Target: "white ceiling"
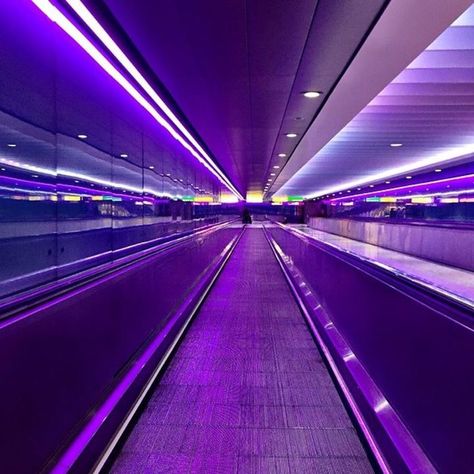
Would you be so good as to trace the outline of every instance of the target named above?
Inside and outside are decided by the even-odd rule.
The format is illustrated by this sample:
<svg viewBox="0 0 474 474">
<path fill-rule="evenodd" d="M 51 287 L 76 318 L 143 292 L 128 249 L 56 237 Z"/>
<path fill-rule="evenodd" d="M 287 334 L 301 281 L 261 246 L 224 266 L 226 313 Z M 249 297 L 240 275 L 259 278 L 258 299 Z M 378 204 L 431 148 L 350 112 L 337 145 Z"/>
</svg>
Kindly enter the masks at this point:
<svg viewBox="0 0 474 474">
<path fill-rule="evenodd" d="M 474 6 L 470 8 L 445 31 L 446 26 L 458 17 L 472 2 L 453 0 L 449 2 L 435 0 L 415 2 L 419 8 L 406 9 L 411 0 L 402 0 L 391 3 L 364 46 L 371 54 L 364 58 L 363 50 L 346 74 L 349 84 L 342 84 L 343 94 L 338 96 L 337 89 L 309 130 L 271 190 L 280 196 L 289 195 L 318 196 L 394 176 L 438 162 L 453 160 L 474 152 Z M 387 85 L 397 67 L 399 72 L 408 62 L 412 62 Z M 359 100 L 370 100 L 385 86 L 382 91 L 357 114 L 363 104 Z M 390 143 L 403 143 L 401 147 L 390 147 Z M 429 47 L 416 57 L 420 50 L 430 43 Z M 355 72 L 360 77 L 348 79 Z M 359 60 L 363 60 L 366 67 L 362 68 Z M 358 83 L 360 88 L 350 88 Z M 428 4 L 435 8 L 427 10 Z M 432 4 L 439 3 L 439 9 Z"/>
</svg>

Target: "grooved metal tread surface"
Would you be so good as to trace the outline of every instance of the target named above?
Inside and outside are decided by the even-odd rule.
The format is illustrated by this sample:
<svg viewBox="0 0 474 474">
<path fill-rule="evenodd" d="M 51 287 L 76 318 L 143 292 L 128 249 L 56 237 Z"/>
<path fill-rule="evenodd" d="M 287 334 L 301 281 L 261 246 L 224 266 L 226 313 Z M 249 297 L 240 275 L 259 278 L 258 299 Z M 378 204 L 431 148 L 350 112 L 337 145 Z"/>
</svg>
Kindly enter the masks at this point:
<svg viewBox="0 0 474 474">
<path fill-rule="evenodd" d="M 204 303 L 112 467 L 113 473 L 289 473 L 369 473 L 373 470 L 356 432 L 337 392 L 262 230 L 256 227 L 246 230 L 219 278 Z"/>
</svg>

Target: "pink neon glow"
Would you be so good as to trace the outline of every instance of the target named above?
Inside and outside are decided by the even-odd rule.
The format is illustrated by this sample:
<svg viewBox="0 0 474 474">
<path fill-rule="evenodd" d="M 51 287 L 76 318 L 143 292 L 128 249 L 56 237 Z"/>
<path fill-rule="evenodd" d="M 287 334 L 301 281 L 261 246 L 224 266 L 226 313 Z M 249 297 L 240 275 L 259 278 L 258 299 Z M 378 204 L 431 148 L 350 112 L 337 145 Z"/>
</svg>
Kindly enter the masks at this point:
<svg viewBox="0 0 474 474">
<path fill-rule="evenodd" d="M 77 27 L 70 22 L 68 18 L 63 15 L 58 8 L 51 4 L 49 0 L 31 0 L 49 19 L 55 23 L 74 40 L 125 90 L 176 140 L 186 149 L 233 193 L 240 198 L 242 197 L 226 177 L 214 168 L 217 168 L 215 164 L 212 166 L 195 151 L 172 127 L 157 111 L 132 85 L 112 64 L 85 36 Z"/>
</svg>

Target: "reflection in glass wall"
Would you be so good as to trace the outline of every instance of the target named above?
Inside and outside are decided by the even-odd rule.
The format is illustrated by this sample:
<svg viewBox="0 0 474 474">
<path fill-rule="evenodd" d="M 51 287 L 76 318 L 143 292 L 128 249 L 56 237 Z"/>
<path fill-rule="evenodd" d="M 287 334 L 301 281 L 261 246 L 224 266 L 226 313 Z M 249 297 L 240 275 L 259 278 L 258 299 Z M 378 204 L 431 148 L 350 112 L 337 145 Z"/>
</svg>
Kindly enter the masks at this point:
<svg viewBox="0 0 474 474">
<path fill-rule="evenodd" d="M 221 184 L 172 138 L 114 81 L 85 53 L 30 2 L 8 0 L 3 6 L 0 24 L 0 296 L 4 297 L 119 258 L 157 243 L 166 236 L 191 230 L 197 226 L 216 221 L 217 217 L 193 219 L 193 202 L 217 201 Z"/>
</svg>

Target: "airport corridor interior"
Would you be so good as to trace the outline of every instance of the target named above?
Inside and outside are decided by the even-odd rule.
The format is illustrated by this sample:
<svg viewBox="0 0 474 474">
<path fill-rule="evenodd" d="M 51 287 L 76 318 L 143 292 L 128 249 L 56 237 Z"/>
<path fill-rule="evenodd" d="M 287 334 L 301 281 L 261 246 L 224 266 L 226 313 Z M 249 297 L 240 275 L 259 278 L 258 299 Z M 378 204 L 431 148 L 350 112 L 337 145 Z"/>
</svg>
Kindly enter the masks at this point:
<svg viewBox="0 0 474 474">
<path fill-rule="evenodd" d="M 474 153 L 474 2 L 463 0 L 1 0 L 0 5 L 0 381 L 0 474 L 301 474 L 471 474 L 474 470 Z"/>
<path fill-rule="evenodd" d="M 135 472 L 146 465 L 159 471 L 164 467 L 181 472 L 316 472 L 338 472 L 371 473 L 372 469 L 362 444 L 284 277 L 261 226 L 245 229 L 229 260 L 204 303 L 137 423 L 123 447 L 111 472 Z"/>
</svg>

